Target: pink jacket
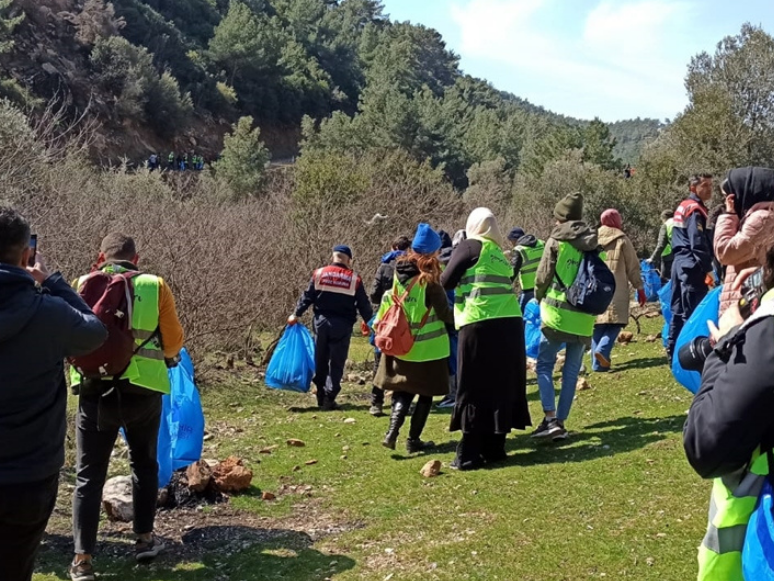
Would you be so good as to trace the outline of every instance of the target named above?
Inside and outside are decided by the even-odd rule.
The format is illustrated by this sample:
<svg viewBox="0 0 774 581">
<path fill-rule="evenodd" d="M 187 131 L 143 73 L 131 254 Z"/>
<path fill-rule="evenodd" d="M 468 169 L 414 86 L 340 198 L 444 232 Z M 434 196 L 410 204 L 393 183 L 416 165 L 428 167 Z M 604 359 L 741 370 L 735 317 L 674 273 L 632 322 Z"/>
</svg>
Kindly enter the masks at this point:
<svg viewBox="0 0 774 581">
<path fill-rule="evenodd" d="M 714 237 L 714 251 L 719 262 L 727 267 L 721 298 L 720 316 L 741 297 L 739 293 L 732 290 L 738 272 L 751 266 L 763 266 L 767 249 L 774 243 L 774 202 L 758 203 L 750 209 L 741 222 L 736 214 L 723 214 L 717 220 Z"/>
</svg>

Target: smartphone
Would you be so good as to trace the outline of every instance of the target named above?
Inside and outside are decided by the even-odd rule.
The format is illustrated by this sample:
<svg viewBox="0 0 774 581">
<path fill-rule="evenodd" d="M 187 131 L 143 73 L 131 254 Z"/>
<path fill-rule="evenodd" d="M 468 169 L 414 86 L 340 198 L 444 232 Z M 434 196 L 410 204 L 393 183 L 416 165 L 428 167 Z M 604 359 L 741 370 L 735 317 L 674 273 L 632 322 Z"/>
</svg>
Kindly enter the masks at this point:
<svg viewBox="0 0 774 581">
<path fill-rule="evenodd" d="M 32 234 L 30 238 L 30 245 L 31 252 L 28 265 L 33 268 L 36 262 L 37 244 L 37 234 Z"/>
</svg>

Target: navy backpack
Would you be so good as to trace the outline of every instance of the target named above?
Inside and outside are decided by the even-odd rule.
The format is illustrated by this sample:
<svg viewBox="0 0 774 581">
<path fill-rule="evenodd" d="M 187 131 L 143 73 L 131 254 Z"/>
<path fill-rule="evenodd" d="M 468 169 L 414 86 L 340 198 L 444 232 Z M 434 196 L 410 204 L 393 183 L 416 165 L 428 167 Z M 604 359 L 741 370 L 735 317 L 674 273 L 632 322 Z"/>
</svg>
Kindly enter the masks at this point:
<svg viewBox="0 0 774 581">
<path fill-rule="evenodd" d="M 583 313 L 596 316 L 605 313 L 612 301 L 616 290 L 616 282 L 613 274 L 600 255 L 599 249 L 591 251 L 584 252 L 575 281 L 569 287 L 556 275 L 560 285 L 567 298 L 568 303 Z"/>
</svg>

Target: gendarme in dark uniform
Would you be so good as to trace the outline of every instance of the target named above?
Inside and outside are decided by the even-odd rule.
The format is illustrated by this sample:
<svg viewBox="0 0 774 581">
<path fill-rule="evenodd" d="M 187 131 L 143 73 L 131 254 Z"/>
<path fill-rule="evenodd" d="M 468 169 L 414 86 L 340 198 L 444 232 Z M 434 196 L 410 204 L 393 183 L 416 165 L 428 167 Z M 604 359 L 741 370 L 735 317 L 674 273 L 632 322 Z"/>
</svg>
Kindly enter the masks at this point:
<svg viewBox="0 0 774 581">
<path fill-rule="evenodd" d="M 314 314 L 315 354 L 316 371 L 313 381 L 317 388 L 318 405 L 325 410 L 333 410 L 338 408 L 335 400 L 341 389 L 341 383 L 347 358 L 354 325 L 359 314 L 366 323 L 373 317 L 372 307 L 360 277 L 351 269 L 352 251 L 348 246 L 336 246 L 333 250 L 332 264 L 315 271 L 308 287 L 298 302 L 295 312 L 288 320 L 288 324 L 295 324 L 298 318 L 312 306 Z"/>
</svg>

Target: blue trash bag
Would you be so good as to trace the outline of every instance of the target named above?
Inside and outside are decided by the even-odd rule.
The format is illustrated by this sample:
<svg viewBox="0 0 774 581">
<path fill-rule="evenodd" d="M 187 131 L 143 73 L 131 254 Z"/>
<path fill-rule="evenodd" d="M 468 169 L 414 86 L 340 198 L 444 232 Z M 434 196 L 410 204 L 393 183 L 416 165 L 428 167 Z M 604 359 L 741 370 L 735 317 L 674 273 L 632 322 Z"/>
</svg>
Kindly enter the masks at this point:
<svg viewBox="0 0 774 581">
<path fill-rule="evenodd" d="M 534 359 L 538 359 L 538 353 L 541 336 L 540 306 L 537 300 L 533 299 L 526 305 L 523 315 L 525 332 L 525 344 L 527 357 Z"/>
<path fill-rule="evenodd" d="M 641 272 L 641 276 L 643 283 L 647 301 L 650 302 L 655 302 L 659 300 L 659 292 L 662 287 L 661 278 L 659 273 L 651 264 L 644 260 L 640 261 Z M 635 291 L 635 301 L 637 301 L 637 294 Z"/>
<path fill-rule="evenodd" d="M 707 321 L 713 321 L 717 326 L 722 287 L 717 287 L 710 292 L 699 305 L 685 324 L 677 340 L 672 363 L 672 372 L 676 380 L 694 394 L 699 390 L 701 383 L 701 376 L 698 372 L 686 371 L 680 366 L 678 354 L 681 347 L 699 336 L 709 336 Z"/>
<path fill-rule="evenodd" d="M 287 326 L 273 354 L 267 369 L 265 382 L 269 388 L 292 391 L 302 393 L 308 393 L 315 370 L 314 356 L 315 352 L 314 342 L 312 336 L 305 326 L 301 324 Z"/>
<path fill-rule="evenodd" d="M 157 445 L 157 459 L 159 467 L 159 488 L 168 484 L 174 471 L 199 461 L 202 454 L 205 426 L 205 422 L 199 394 L 194 381 L 193 364 L 187 351 L 183 349 L 180 354 L 181 360 L 177 366 L 168 370 L 171 387 L 170 394 L 162 396 L 162 412 Z"/>
<path fill-rule="evenodd" d="M 662 331 L 662 342 L 664 347 L 666 348 L 668 340 L 669 329 L 672 318 L 671 304 L 672 286 L 671 279 L 662 287 L 658 294 L 662 315 L 665 321 Z"/>
<path fill-rule="evenodd" d="M 742 555 L 742 560 L 744 579 L 748 581 L 774 581 L 774 519 L 772 501 L 772 487 L 768 479 L 766 479 L 755 509 L 749 522 L 745 539 Z"/>
<path fill-rule="evenodd" d="M 169 370 L 170 381 L 172 386 L 171 393 L 169 397 L 171 410 L 170 435 L 172 449 L 173 469 L 177 470 L 199 461 L 202 454 L 205 426 L 205 421 L 200 398 L 194 379 L 192 362 L 187 351 L 183 349 L 180 354 L 181 360 L 178 366 Z"/>
<path fill-rule="evenodd" d="M 173 471 L 172 445 L 170 432 L 171 408 L 171 401 L 169 397 L 165 395 L 162 398 L 162 412 L 157 443 L 158 481 L 159 488 L 163 488 L 169 484 Z M 125 440 L 125 435 L 122 428 L 122 435 Z"/>
</svg>

